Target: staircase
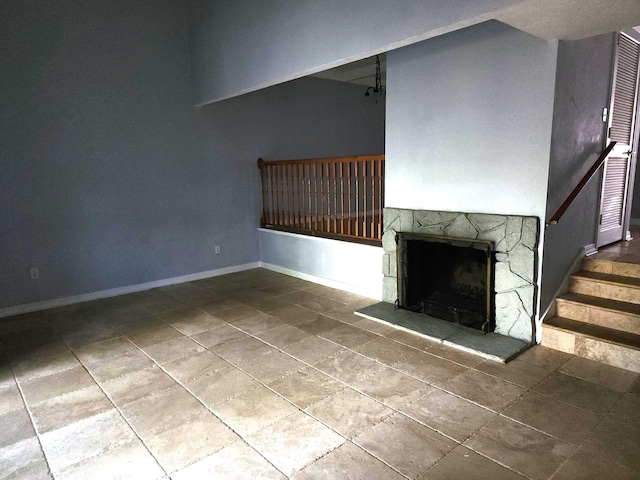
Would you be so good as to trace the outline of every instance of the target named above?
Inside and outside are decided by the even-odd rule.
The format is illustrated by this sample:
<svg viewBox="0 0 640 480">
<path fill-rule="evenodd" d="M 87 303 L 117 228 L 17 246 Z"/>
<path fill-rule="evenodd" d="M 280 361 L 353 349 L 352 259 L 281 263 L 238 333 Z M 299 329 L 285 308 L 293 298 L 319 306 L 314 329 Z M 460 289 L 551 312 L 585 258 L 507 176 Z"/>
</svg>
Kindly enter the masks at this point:
<svg viewBox="0 0 640 480">
<path fill-rule="evenodd" d="M 542 345 L 551 348 L 614 366 L 640 373 L 640 265 L 599 259 L 585 258 L 581 270 L 570 278 L 569 292 L 560 296 L 556 301 L 556 316 L 546 320 L 542 326 Z"/>
</svg>

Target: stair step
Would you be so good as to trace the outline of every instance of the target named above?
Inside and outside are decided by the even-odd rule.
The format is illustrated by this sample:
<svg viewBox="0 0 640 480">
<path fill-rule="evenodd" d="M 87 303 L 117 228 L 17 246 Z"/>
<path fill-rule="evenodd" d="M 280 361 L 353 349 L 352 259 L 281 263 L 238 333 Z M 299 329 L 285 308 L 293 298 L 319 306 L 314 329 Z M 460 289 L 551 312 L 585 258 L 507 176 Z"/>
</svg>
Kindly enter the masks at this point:
<svg viewBox="0 0 640 480">
<path fill-rule="evenodd" d="M 554 317 L 544 321 L 542 328 L 542 345 L 554 349 L 610 365 L 640 373 L 640 335 L 620 331 L 561 317 Z"/>
<path fill-rule="evenodd" d="M 569 292 L 557 298 L 556 311 L 557 316 L 634 334 L 640 335 L 640 304 L 624 302 L 574 293 Z"/>
<path fill-rule="evenodd" d="M 636 278 L 640 278 L 640 264 L 627 263 L 618 261 L 604 260 L 593 258 L 585 258 L 583 261 L 582 269 L 586 271 Z"/>
<path fill-rule="evenodd" d="M 571 276 L 569 284 L 569 290 L 573 293 L 637 304 L 640 304 L 640 278 L 636 278 L 582 270 Z"/>
</svg>

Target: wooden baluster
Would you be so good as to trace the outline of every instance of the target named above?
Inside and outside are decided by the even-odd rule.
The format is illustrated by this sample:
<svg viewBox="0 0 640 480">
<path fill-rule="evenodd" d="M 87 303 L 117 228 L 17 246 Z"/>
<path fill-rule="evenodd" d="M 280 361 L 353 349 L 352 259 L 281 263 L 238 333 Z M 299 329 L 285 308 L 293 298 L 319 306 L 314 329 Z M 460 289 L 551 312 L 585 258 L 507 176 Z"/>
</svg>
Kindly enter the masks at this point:
<svg viewBox="0 0 640 480">
<path fill-rule="evenodd" d="M 360 216 L 359 209 L 360 197 L 359 186 L 360 188 L 359 181 L 359 165 L 357 161 L 354 164 L 355 188 L 355 235 L 358 236 L 359 234 L 359 220 Z"/>
<path fill-rule="evenodd" d="M 315 162 L 313 165 L 313 179 L 314 191 L 313 195 L 314 209 L 314 225 L 313 230 L 318 230 L 318 186 L 317 165 Z"/>
<path fill-rule="evenodd" d="M 384 177 L 383 173 L 384 165 L 384 160 L 378 160 L 378 175 L 379 191 L 378 189 L 379 197 L 378 225 L 378 239 L 382 240 L 383 224 L 383 219 L 384 197 L 384 185 L 383 181 Z"/>
<path fill-rule="evenodd" d="M 375 224 L 375 215 L 376 217 L 375 208 L 376 204 L 375 181 L 375 161 L 371 161 L 370 166 L 371 198 L 371 202 L 370 225 L 370 237 L 374 239 L 376 235 Z"/>
<path fill-rule="evenodd" d="M 340 201 L 340 234 L 345 234 L 345 217 L 344 219 L 345 212 L 344 203 L 345 199 L 344 192 L 344 166 L 345 164 L 341 162 L 339 165 L 339 169 Z"/>
<path fill-rule="evenodd" d="M 363 181 L 362 179 L 363 187 L 363 213 L 362 234 L 364 238 L 368 236 L 366 215 L 367 216 L 367 174 L 367 161 L 362 162 L 362 173 Z"/>
<path fill-rule="evenodd" d="M 332 163 L 331 166 L 332 170 L 333 192 L 332 198 L 334 203 L 334 207 L 333 210 L 334 214 L 333 223 L 333 232 L 337 234 L 337 221 L 338 217 L 337 200 L 338 195 L 337 186 L 337 173 L 336 171 L 337 167 L 337 163 Z"/>
</svg>

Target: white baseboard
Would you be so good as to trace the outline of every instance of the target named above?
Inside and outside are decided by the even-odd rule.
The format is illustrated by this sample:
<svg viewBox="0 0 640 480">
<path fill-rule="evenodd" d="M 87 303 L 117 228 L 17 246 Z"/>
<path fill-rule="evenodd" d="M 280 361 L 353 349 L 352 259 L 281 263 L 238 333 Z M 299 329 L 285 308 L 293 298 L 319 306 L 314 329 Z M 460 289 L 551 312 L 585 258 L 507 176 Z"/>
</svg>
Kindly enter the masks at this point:
<svg viewBox="0 0 640 480">
<path fill-rule="evenodd" d="M 584 248 L 584 256 L 590 256 L 597 253 L 599 251 L 598 250 L 595 244 L 591 243 L 593 244 L 586 245 Z"/>
<path fill-rule="evenodd" d="M 381 301 L 382 295 L 381 287 L 382 283 L 382 279 L 380 279 L 380 289 L 369 289 L 331 280 L 313 275 L 307 274 L 264 262 L 260 262 L 260 267 L 297 278 L 326 286 L 332 288 L 345 291 L 370 298 Z"/>
<path fill-rule="evenodd" d="M 207 271 L 140 284 L 121 287 L 78 295 L 21 305 L 0 309 L 0 318 L 69 305 L 105 298 L 143 291 L 165 286 L 199 280 L 260 267 L 260 261 Z"/>
</svg>

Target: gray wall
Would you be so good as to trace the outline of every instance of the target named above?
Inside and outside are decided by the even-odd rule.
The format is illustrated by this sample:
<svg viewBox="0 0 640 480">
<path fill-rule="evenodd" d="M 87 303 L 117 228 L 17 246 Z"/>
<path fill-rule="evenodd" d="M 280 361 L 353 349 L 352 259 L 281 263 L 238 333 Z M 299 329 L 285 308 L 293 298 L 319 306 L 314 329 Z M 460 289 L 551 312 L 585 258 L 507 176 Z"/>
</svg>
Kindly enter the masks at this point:
<svg viewBox="0 0 640 480">
<path fill-rule="evenodd" d="M 615 35 L 608 34 L 577 41 L 559 43 L 558 57 L 547 205 L 547 218 L 551 217 L 595 161 L 605 146 L 607 124 L 602 121 L 603 108 L 608 107 Z M 541 306 L 543 310 L 548 307 L 576 257 L 582 253 L 583 247 L 595 243 L 597 214 L 599 202 L 600 176 L 596 175 L 590 182 L 558 223 L 546 229 L 543 263 Z"/>
<path fill-rule="evenodd" d="M 42 0 L 27 2 L 0 2 L 0 269 L 0 308 L 142 283 L 258 261 L 259 174 L 255 164 L 256 157 L 281 158 L 379 153 L 384 149 L 384 110 L 361 102 L 363 88 L 320 79 L 303 79 L 201 109 L 192 108 L 187 12 L 181 0 L 62 1 L 53 3 Z M 30 280 L 29 268 L 39 267 L 40 280 Z M 222 255 L 213 255 L 215 245 L 221 245 Z"/>
<path fill-rule="evenodd" d="M 497 22 L 491 21 L 388 53 L 387 58 L 386 203 L 388 207 L 518 215 L 544 217 L 549 156 L 557 43 L 544 41 Z"/>
<path fill-rule="evenodd" d="M 192 66 L 195 104 L 209 103 L 328 69 L 482 21 L 493 11 L 518 3 L 523 0 L 439 0 L 435 1 L 407 0 L 400 2 L 380 0 L 325 0 L 321 1 L 301 0 L 190 0 Z"/>
</svg>

